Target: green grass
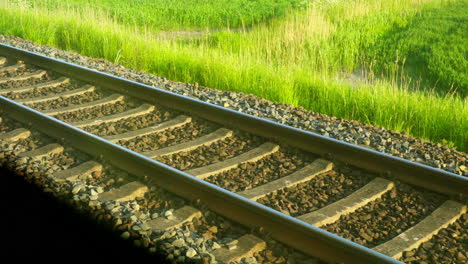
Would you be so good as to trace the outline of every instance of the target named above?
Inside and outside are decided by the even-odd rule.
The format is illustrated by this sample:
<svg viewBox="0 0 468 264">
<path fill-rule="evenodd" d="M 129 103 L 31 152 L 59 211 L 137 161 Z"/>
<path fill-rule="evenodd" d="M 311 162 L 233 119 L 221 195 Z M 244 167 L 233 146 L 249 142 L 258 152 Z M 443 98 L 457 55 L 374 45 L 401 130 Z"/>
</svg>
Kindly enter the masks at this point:
<svg viewBox="0 0 468 264">
<path fill-rule="evenodd" d="M 97 10 L 84 8 L 80 10 L 66 8 L 51 10 L 24 8 L 13 5 L 9 5 L 0 9 L 0 33 L 15 35 L 40 43 L 78 52 L 88 56 L 117 61 L 126 66 L 146 71 L 175 80 L 186 82 L 195 82 L 212 88 L 250 93 L 275 101 L 303 106 L 314 111 L 347 119 L 354 119 L 392 129 L 403 130 L 413 135 L 439 142 L 447 142 L 466 152 L 468 124 L 467 100 L 458 95 L 443 95 L 415 89 L 412 81 L 401 72 L 395 72 L 383 79 L 373 77 L 372 59 L 368 56 L 389 33 L 410 24 L 426 10 L 443 8 L 457 1 L 427 0 L 345 0 L 333 3 L 325 2 L 316 2 L 307 9 L 292 11 L 282 17 L 275 17 L 257 24 L 248 32 L 225 31 L 195 40 L 161 39 L 154 33 L 161 29 L 148 27 L 144 30 L 131 24 L 121 22 L 112 15 Z M 369 78 L 356 83 L 351 83 L 342 78 L 358 68 L 366 68 Z"/>
<path fill-rule="evenodd" d="M 459 2 L 452 2 L 444 7 L 426 9 L 406 24 L 396 28 L 383 36 L 375 46 L 373 54 L 377 62 L 378 70 L 385 73 L 395 71 L 397 67 L 406 67 L 410 75 L 415 79 L 421 78 L 425 85 L 432 86 L 442 93 L 454 91 L 464 97 L 468 96 L 468 13 L 468 2 L 463 1 Z M 403 58 L 406 65 L 402 65 Z"/>
<path fill-rule="evenodd" d="M 197 29 L 231 27 L 235 28 L 252 26 L 252 24 L 267 20 L 273 17 L 283 16 L 288 9 L 300 7 L 304 5 L 302 0 L 70 0 L 66 1 L 58 0 L 22 0 L 34 7 L 45 7 L 50 9 L 65 8 L 72 8 L 83 11 L 84 10 L 93 9 L 108 14 L 122 24 L 127 24 L 144 25 L 153 29 L 171 30 L 178 29 Z"/>
</svg>

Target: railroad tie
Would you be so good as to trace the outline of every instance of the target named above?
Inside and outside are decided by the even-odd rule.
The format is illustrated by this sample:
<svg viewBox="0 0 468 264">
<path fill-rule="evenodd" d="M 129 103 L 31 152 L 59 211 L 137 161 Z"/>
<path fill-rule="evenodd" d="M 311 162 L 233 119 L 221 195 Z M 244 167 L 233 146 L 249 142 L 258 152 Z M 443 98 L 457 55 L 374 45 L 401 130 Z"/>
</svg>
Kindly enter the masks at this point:
<svg viewBox="0 0 468 264">
<path fill-rule="evenodd" d="M 82 104 L 78 105 L 74 105 L 56 109 L 54 109 L 43 111 L 43 113 L 48 115 L 53 116 L 64 113 L 74 112 L 82 110 L 90 109 L 90 108 L 108 105 L 123 101 L 124 97 L 125 96 L 117 94 L 113 94 L 103 99 L 102 99 Z"/>
<path fill-rule="evenodd" d="M 9 83 L 7 82 L 21 81 L 31 79 L 35 79 L 42 78 L 46 73 L 46 71 L 44 70 L 37 70 L 37 71 L 20 75 L 12 77 L 4 78 L 0 79 L 0 84 Z"/>
<path fill-rule="evenodd" d="M 184 115 L 180 115 L 175 118 L 165 122 L 157 124 L 153 126 L 120 134 L 116 135 L 108 136 L 104 136 L 103 138 L 113 142 L 116 142 L 122 140 L 129 140 L 134 138 L 143 136 L 155 133 L 158 133 L 163 131 L 180 127 L 192 121 L 190 117 Z"/>
<path fill-rule="evenodd" d="M 373 250 L 377 251 L 392 258 L 399 259 L 402 255 L 404 251 L 408 251 L 416 248 L 423 243 L 431 239 L 433 235 L 437 234 L 437 232 L 453 223 L 467 211 L 467 205 L 450 200 L 445 202 L 427 217 L 417 224 L 390 240 L 373 248 Z"/>
<path fill-rule="evenodd" d="M 152 151 L 144 152 L 142 154 L 148 157 L 153 158 L 160 156 L 165 156 L 184 151 L 190 151 L 199 147 L 211 145 L 212 143 L 217 142 L 223 140 L 228 137 L 230 137 L 234 134 L 231 130 L 224 128 L 220 128 L 220 129 L 191 141 Z"/>
<path fill-rule="evenodd" d="M 24 152 L 19 154 L 19 157 L 30 157 L 40 159 L 40 158 L 53 155 L 53 154 L 62 153 L 64 149 L 63 146 L 60 145 L 56 143 L 54 143 L 47 145 L 30 151 Z"/>
<path fill-rule="evenodd" d="M 174 211 L 173 211 L 171 215 L 165 216 L 161 216 L 153 220 L 147 222 L 147 224 L 151 229 L 152 231 L 157 232 L 161 232 L 179 227 L 186 223 L 191 221 L 195 218 L 200 218 L 202 215 L 201 211 L 191 206 L 184 206 Z"/>
<path fill-rule="evenodd" d="M 43 96 L 32 98 L 17 99 L 16 102 L 24 104 L 31 104 L 44 102 L 56 100 L 60 98 L 68 98 L 73 96 L 82 95 L 86 93 L 91 92 L 95 90 L 95 87 L 91 85 L 86 85 L 78 89 L 71 90 L 64 92 L 46 96 Z"/>
<path fill-rule="evenodd" d="M 102 171 L 103 167 L 101 164 L 95 161 L 87 161 L 75 167 L 68 169 L 56 173 L 51 177 L 54 179 L 58 182 L 60 182 L 68 180 L 74 180 L 78 178 L 82 179 L 87 177 L 93 173 Z"/>
<path fill-rule="evenodd" d="M 321 174 L 325 173 L 329 171 L 333 168 L 333 163 L 322 159 L 318 159 L 301 169 L 289 175 L 268 183 L 255 188 L 236 193 L 251 200 L 256 200 L 261 198 L 275 191 L 296 185 L 300 183 L 308 181 Z"/>
<path fill-rule="evenodd" d="M 75 122 L 70 123 L 70 125 L 80 128 L 81 128 L 93 125 L 97 125 L 105 123 L 115 122 L 121 120 L 135 117 L 144 115 L 149 113 L 153 111 L 155 107 L 152 105 L 148 104 L 144 104 L 140 106 L 117 114 L 106 116 L 94 119 Z"/>
<path fill-rule="evenodd" d="M 371 202 L 379 198 L 394 187 L 394 183 L 382 178 L 378 177 L 367 184 L 350 195 L 336 202 L 310 213 L 299 216 L 298 219 L 315 226 L 322 226 L 336 221 L 343 215 L 353 212 Z"/>
<path fill-rule="evenodd" d="M 142 183 L 137 181 L 132 182 L 122 186 L 100 194 L 99 193 L 98 200 L 102 202 L 111 200 L 116 201 L 122 202 L 126 201 L 133 200 L 138 197 L 143 197 L 146 192 L 148 191 L 148 187 Z"/>
<path fill-rule="evenodd" d="M 0 67 L 0 72 L 14 72 L 19 70 L 27 68 L 26 67 L 25 63 L 19 62 L 17 64 L 9 66 L 4 67 Z"/>
<path fill-rule="evenodd" d="M 239 261 L 243 258 L 251 257 L 256 253 L 260 252 L 266 248 L 266 242 L 259 238 L 251 234 L 247 234 L 239 238 L 236 246 L 232 249 L 222 248 L 216 249 L 213 253 L 216 260 L 225 263 L 235 262 Z"/>
<path fill-rule="evenodd" d="M 203 167 L 187 170 L 183 172 L 197 177 L 203 179 L 216 174 L 221 173 L 230 169 L 238 167 L 241 163 L 254 162 L 259 160 L 266 156 L 273 154 L 279 150 L 279 146 L 273 143 L 267 142 L 258 147 L 240 155 L 226 160 Z"/>
<path fill-rule="evenodd" d="M 28 130 L 23 128 L 19 128 L 12 131 L 5 133 L 0 134 L 0 140 L 6 141 L 9 142 L 14 142 L 19 140 L 28 138 L 31 134 L 32 133 Z"/>
<path fill-rule="evenodd" d="M 29 92 L 34 90 L 38 90 L 46 88 L 52 88 L 57 87 L 61 85 L 69 83 L 70 79 L 65 77 L 61 77 L 55 80 L 45 82 L 38 84 L 27 86 L 10 89 L 4 89 L 0 90 L 0 95 L 12 94 L 16 94 L 20 93 Z"/>
</svg>

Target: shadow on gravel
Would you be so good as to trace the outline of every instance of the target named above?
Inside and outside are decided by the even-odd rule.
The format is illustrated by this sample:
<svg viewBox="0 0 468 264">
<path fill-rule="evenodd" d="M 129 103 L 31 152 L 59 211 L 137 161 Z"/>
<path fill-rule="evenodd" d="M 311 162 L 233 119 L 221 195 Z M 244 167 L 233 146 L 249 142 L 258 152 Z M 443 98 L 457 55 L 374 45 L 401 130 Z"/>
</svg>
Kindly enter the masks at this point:
<svg viewBox="0 0 468 264">
<path fill-rule="evenodd" d="M 149 260 L 153 263 L 166 263 L 161 256 L 152 256 L 142 249 L 133 247 L 130 242 L 122 240 L 109 230 L 76 212 L 68 206 L 43 192 L 36 186 L 27 182 L 20 177 L 0 167 L 1 186 L 0 193 L 0 238 L 3 245 L 0 248 L 0 257 L 14 257 L 10 263 L 16 263 L 23 258 L 28 260 L 32 257 L 34 262 L 41 260 L 67 262 L 80 260 L 93 262 L 100 259 L 111 260 L 123 260 L 128 258 L 133 261 L 142 259 Z"/>
</svg>

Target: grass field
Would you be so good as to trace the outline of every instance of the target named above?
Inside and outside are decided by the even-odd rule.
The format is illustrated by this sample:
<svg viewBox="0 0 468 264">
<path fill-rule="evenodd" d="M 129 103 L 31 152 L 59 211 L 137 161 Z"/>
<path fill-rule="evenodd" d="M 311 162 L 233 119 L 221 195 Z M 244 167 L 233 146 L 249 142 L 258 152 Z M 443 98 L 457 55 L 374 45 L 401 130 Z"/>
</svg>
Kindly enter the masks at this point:
<svg viewBox="0 0 468 264">
<path fill-rule="evenodd" d="M 383 36 L 373 50 L 373 57 L 379 61 L 378 67 L 380 71 L 385 71 L 385 67 L 389 66 L 389 71 L 394 71 L 396 67 L 401 67 L 401 61 L 405 57 L 407 71 L 415 78 L 422 76 L 421 80 L 424 86 L 434 87 L 442 94 L 454 91 L 464 97 L 468 96 L 468 52 L 467 48 L 468 42 L 468 1 L 460 1 L 437 8 L 429 8 L 414 18 L 407 24 L 396 28 Z M 384 63 L 394 60 L 398 56 L 401 60 L 397 63 Z"/>
<path fill-rule="evenodd" d="M 462 11 L 467 11 L 463 1 L 448 0 L 385 0 L 299 1 L 226 1 L 222 8 L 216 5 L 225 1 L 200 1 L 205 7 L 200 9 L 197 1 L 117 1 L 107 8 L 106 1 L 70 1 L 6 0 L 0 8 L 0 34 L 16 35 L 36 42 L 74 51 L 93 57 L 103 58 L 178 81 L 195 82 L 212 88 L 250 93 L 272 100 L 302 106 L 312 110 L 347 119 L 354 119 L 398 130 L 404 130 L 412 135 L 452 145 L 466 153 L 467 147 L 468 115 L 466 94 L 467 24 Z M 217 29 L 215 33 L 193 39 L 159 38 L 158 34 L 167 30 L 194 30 L 206 28 Z M 254 18 L 246 19 L 244 15 L 249 13 L 242 3 L 256 4 Z M 159 3 L 158 8 L 140 8 L 135 2 L 147 4 Z M 246 31 L 218 30 L 227 27 L 245 26 Z M 350 81 L 349 75 L 364 71 L 357 81 Z M 230 10 L 231 16 L 222 16 L 223 10 Z M 178 9 L 171 6 L 172 2 L 177 2 Z M 160 17 L 147 21 L 149 16 Z M 429 23 L 436 18 L 440 23 Z M 234 16 L 232 10 L 240 10 Z"/>
<path fill-rule="evenodd" d="M 122 24 L 131 24 L 148 27 L 154 30 L 201 29 L 208 27 L 213 28 L 231 27 L 235 28 L 242 27 L 247 27 L 270 18 L 283 16 L 288 9 L 304 6 L 305 1 L 299 0 L 185 0 L 181 1 L 169 0 L 77 0 L 30 0 L 22 2 L 32 7 L 54 9 L 75 9 L 81 11 L 92 9 L 111 16 L 117 21 Z"/>
</svg>

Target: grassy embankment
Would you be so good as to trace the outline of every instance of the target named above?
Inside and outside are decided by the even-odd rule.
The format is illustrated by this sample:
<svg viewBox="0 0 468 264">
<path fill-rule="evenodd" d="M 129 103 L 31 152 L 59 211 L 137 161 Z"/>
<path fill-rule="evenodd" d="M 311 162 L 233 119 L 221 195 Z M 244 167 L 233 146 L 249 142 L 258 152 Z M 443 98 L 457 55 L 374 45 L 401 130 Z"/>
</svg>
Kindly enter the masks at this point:
<svg viewBox="0 0 468 264">
<path fill-rule="evenodd" d="M 280 18 L 270 18 L 277 13 L 266 12 L 249 21 L 258 22 L 249 32 L 221 32 L 194 40 L 161 39 L 154 36 L 162 29 L 168 29 L 215 27 L 233 25 L 240 15 L 224 23 L 206 22 L 197 9 L 185 9 L 193 19 L 187 24 L 172 22 L 172 24 L 142 24 L 145 19 L 129 22 L 119 15 L 119 11 L 93 9 L 88 5 L 79 5 L 74 8 L 56 6 L 54 10 L 46 10 L 37 6 L 33 9 L 13 5 L 7 0 L 8 6 L 0 9 L 0 33 L 16 35 L 40 43 L 76 51 L 89 56 L 103 58 L 172 79 L 187 82 L 196 82 L 213 88 L 251 93 L 273 100 L 302 106 L 315 111 L 348 119 L 355 119 L 393 129 L 404 130 L 413 135 L 439 142 L 448 141 L 462 151 L 466 151 L 467 111 L 467 100 L 459 94 L 439 94 L 416 88 L 414 84 L 394 61 L 396 50 L 410 60 L 415 52 L 414 45 L 418 43 L 416 34 L 423 34 L 428 26 L 426 20 L 458 5 L 461 1 L 417 0 L 390 0 L 342 1 L 334 3 L 318 2 L 305 9 L 288 12 L 278 11 Z M 445 62 L 445 53 L 451 60 L 459 50 L 466 55 L 466 49 L 462 44 L 446 47 L 440 42 L 422 38 L 431 47 L 449 49 L 449 53 L 439 52 L 434 57 L 430 51 L 422 57 L 426 59 L 416 61 L 429 69 L 423 73 L 439 80 L 449 66 L 454 70 L 453 76 L 464 69 L 451 66 Z M 367 79 L 357 83 L 346 82 L 340 77 L 360 68 L 367 69 Z M 442 24 L 440 33 L 452 34 L 450 17 L 450 23 Z M 405 44 L 405 33 L 414 36 L 412 42 Z M 387 78 L 375 78 L 377 68 Z M 382 49 L 382 43 L 389 43 L 385 53 L 377 52 Z M 447 78 L 447 83 L 464 84 L 458 80 Z M 145 9 L 140 17 L 144 17 L 155 10 Z M 124 9 L 117 4 L 110 9 Z M 464 36 L 457 33 L 454 40 Z M 212 14 L 217 12 L 207 7 Z M 466 57 L 460 60 L 466 64 Z M 446 16 L 439 16 L 443 21 Z"/>
<path fill-rule="evenodd" d="M 372 53 L 378 60 L 377 69 L 390 72 L 397 71 L 397 67 L 402 67 L 402 61 L 388 65 L 383 62 L 395 60 L 398 56 L 401 60 L 405 59 L 407 73 L 415 78 L 420 78 L 423 86 L 430 87 L 441 94 L 452 92 L 464 97 L 468 97 L 468 14 L 468 1 L 459 1 L 440 8 L 428 9 L 414 18 L 406 25 L 387 32 L 375 46 Z"/>
</svg>

